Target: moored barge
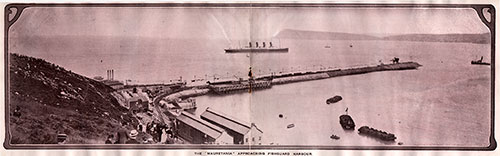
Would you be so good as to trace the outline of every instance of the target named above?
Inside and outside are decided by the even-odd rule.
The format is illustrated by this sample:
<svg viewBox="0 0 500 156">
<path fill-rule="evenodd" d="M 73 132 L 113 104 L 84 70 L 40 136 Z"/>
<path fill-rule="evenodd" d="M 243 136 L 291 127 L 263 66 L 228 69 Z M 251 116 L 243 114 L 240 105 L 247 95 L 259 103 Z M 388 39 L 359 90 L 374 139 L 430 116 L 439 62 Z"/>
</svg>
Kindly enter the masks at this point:
<svg viewBox="0 0 500 156">
<path fill-rule="evenodd" d="M 358 129 L 359 134 L 362 134 L 379 139 L 386 141 L 395 141 L 396 137 L 397 138 L 394 134 L 383 131 L 366 126 L 363 126 Z"/>
</svg>

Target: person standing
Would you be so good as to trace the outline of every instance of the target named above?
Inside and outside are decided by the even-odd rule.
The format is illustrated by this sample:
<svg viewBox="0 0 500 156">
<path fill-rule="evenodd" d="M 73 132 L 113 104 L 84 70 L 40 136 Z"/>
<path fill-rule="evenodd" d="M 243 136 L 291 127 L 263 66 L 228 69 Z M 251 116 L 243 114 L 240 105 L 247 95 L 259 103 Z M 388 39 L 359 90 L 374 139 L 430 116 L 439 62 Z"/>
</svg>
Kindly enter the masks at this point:
<svg viewBox="0 0 500 156">
<path fill-rule="evenodd" d="M 16 106 L 16 107 L 13 114 L 15 117 L 20 117 L 21 116 L 21 112 L 20 108 L 21 110 L 20 106 Z"/>
<path fill-rule="evenodd" d="M 162 123 L 158 124 L 156 128 L 157 142 L 161 142 L 162 138 L 163 131 L 163 127 L 164 127 Z"/>
<path fill-rule="evenodd" d="M 108 137 L 106 141 L 105 140 L 105 144 L 113 144 L 112 138 L 113 140 L 114 136 L 113 134 L 109 135 L 108 136 Z"/>
<path fill-rule="evenodd" d="M 127 123 L 123 121 L 122 126 L 118 131 L 117 134 L 117 139 L 115 143 L 116 144 L 125 144 L 125 143 L 129 138 L 128 134 L 128 130 L 126 128 Z"/>
<path fill-rule="evenodd" d="M 129 135 L 129 140 L 126 141 L 126 144 L 140 144 L 139 140 L 138 142 L 137 139 L 137 135 L 139 134 L 137 130 L 131 130 L 131 131 Z"/>
</svg>

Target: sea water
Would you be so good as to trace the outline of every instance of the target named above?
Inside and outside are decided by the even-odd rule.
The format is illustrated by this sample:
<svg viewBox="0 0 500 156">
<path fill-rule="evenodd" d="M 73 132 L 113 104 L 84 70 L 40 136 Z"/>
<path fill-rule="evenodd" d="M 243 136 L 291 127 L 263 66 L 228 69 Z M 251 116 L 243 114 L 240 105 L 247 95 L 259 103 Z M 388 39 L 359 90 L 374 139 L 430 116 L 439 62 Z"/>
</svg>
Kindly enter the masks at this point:
<svg viewBox="0 0 500 156">
<path fill-rule="evenodd" d="M 216 78 L 245 78 L 251 65 L 254 75 L 303 70 L 316 70 L 322 68 L 341 68 L 388 63 L 394 57 L 399 57 L 401 61 L 414 61 L 424 65 L 416 70 L 387 71 L 340 77 L 274 86 L 270 89 L 221 96 L 211 95 L 196 97 L 198 109 L 194 113 L 198 116 L 208 107 L 247 122 L 255 123 L 263 132 L 262 144 L 299 145 L 340 145 L 344 146 L 373 145 L 395 145 L 399 141 L 405 146 L 454 146 L 483 147 L 489 145 L 491 118 L 491 66 L 470 65 L 470 61 L 478 59 L 482 56 L 489 62 L 491 53 L 489 44 L 422 42 L 390 41 L 341 41 L 319 40 L 290 40 L 282 39 L 280 46 L 289 48 L 289 53 L 228 54 L 222 49 L 232 46 L 222 40 L 128 39 L 104 38 L 84 38 L 78 39 L 46 38 L 29 46 L 16 46 L 10 42 L 9 51 L 45 59 L 74 72 L 90 77 L 99 75 L 105 77 L 105 70 L 114 69 L 115 73 L 114 79 L 136 83 L 158 83 L 176 81 L 182 77 L 183 81 L 194 79 L 212 80 Z M 365 136 L 361 136 L 355 131 L 344 131 L 339 124 L 339 116 L 346 113 L 352 116 L 358 128 L 365 125 L 395 134 L 397 138 L 395 143 L 382 142 Z M 344 100 L 327 106 L 325 100 L 336 95 L 342 96 Z M 339 136 L 339 140 L 329 139 L 332 134 Z M 294 128 L 286 128 L 290 124 L 294 124 Z M 278 118 L 281 113 L 284 118 Z"/>
</svg>

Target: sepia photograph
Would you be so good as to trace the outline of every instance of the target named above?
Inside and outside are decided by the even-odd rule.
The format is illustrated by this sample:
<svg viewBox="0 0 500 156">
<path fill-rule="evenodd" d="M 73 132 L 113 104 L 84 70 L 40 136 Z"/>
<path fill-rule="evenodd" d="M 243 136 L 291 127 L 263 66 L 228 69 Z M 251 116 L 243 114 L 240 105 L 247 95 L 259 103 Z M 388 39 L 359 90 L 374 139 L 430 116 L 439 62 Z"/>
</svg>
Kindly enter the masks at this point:
<svg viewBox="0 0 500 156">
<path fill-rule="evenodd" d="M 263 3 L 161 3 L 157 4 L 10 4 L 5 7 L 5 50 L 4 54 L 5 82 L 5 133 L 4 146 L 8 149 L 66 148 L 115 149 L 307 149 L 356 149 L 417 150 L 421 149 L 452 150 L 495 150 L 494 130 L 495 7 L 486 4 L 468 5 L 452 4 L 444 5 L 325 4 Z"/>
</svg>

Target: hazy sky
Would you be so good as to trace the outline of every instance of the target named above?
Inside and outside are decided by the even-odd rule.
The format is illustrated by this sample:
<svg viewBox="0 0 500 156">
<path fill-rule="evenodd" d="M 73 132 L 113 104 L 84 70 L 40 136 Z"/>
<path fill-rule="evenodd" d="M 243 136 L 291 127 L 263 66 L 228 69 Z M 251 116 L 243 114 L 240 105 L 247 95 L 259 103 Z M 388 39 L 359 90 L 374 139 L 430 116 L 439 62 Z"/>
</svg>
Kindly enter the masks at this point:
<svg viewBox="0 0 500 156">
<path fill-rule="evenodd" d="M 63 7 L 41 8 L 27 8 L 19 20 L 11 27 L 10 32 L 11 37 L 41 36 L 82 35 L 124 37 L 135 37 L 140 36 L 156 38 L 211 38 L 233 40 L 255 38 L 269 38 L 277 34 L 282 29 L 295 29 L 382 35 L 387 34 L 428 33 L 434 34 L 457 33 L 485 33 L 489 31 L 473 9 L 412 9 L 404 8 L 400 9 L 392 8 L 292 8 L 108 8 L 104 7 L 96 8 Z"/>
<path fill-rule="evenodd" d="M 316 7 L 272 8 L 176 8 L 80 7 L 33 7 L 25 9 L 18 21 L 9 29 L 9 52 L 17 53 L 45 59 L 86 76 L 105 75 L 106 69 L 116 69 L 117 78 L 124 79 L 144 80 L 152 77 L 163 80 L 181 76 L 188 77 L 201 73 L 227 75 L 226 72 L 246 71 L 250 60 L 244 55 L 225 55 L 223 49 L 251 40 L 258 41 L 277 41 L 273 37 L 282 30 L 289 29 L 352 33 L 376 35 L 378 36 L 415 33 L 435 34 L 458 33 L 487 33 L 488 29 L 481 21 L 473 9 L 428 9 L 366 8 L 326 8 Z M 296 51 L 283 59 L 282 65 L 293 64 L 300 52 Z M 197 70 L 177 70 L 179 66 L 184 66 Z M 379 54 L 375 49 L 374 56 Z M 308 64 L 305 61 L 297 64 Z"/>
</svg>

